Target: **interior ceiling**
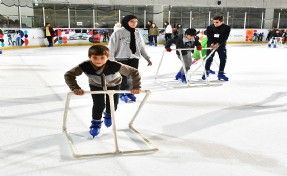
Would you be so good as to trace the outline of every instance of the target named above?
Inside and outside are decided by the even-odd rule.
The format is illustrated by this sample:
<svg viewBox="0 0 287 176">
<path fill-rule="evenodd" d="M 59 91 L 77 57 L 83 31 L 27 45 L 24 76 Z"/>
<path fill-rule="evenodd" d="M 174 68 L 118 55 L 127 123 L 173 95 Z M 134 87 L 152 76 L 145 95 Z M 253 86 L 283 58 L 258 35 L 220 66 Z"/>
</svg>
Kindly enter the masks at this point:
<svg viewBox="0 0 287 176">
<path fill-rule="evenodd" d="M 213 7 L 244 7 L 265 8 L 287 8 L 287 0 L 252 0 L 254 1 L 246 0 L 187 0 L 175 0 L 177 1 L 171 0 L 124 0 L 126 1 L 118 0 L 80 0 L 82 1 L 76 0 L 0 0 L 0 2 L 8 6 L 17 6 L 20 2 L 20 6 L 33 6 L 33 2 L 35 4 L 78 4 L 111 5 L 164 5 L 169 6 L 167 5 L 176 6 L 190 6 Z"/>
</svg>

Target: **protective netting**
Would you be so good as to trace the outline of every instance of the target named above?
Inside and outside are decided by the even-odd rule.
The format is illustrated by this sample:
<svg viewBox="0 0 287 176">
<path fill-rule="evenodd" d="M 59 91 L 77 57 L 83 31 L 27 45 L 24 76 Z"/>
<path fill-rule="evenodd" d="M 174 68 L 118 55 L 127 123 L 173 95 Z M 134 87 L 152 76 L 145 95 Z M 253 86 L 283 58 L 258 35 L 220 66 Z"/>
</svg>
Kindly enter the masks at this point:
<svg viewBox="0 0 287 176">
<path fill-rule="evenodd" d="M 86 1 L 86 3 L 80 5 L 79 7 L 79 1 L 67 0 L 63 1 L 58 1 L 44 0 L 1 0 L 0 3 L 8 7 L 17 6 L 17 8 L 20 4 L 20 7 L 27 7 L 32 8 L 36 6 L 35 4 L 45 7 L 45 9 L 50 9 L 57 10 L 68 9 L 66 8 L 81 10 L 87 10 L 94 9 L 105 12 L 111 12 L 116 10 L 120 10 L 127 13 L 138 15 L 144 14 L 140 11 L 127 10 L 120 7 L 122 6 L 111 6 L 114 8 L 107 8 L 95 5 L 93 1 Z M 153 13 L 147 10 L 147 14 L 158 14 L 163 13 L 163 11 L 161 12 Z"/>
<path fill-rule="evenodd" d="M 3 2 L 0 4 L 4 4 L 6 6 L 10 7 L 15 6 L 19 6 L 20 4 L 20 7 L 28 7 L 33 8 L 33 0 L 1 0 L 0 2 Z"/>
</svg>

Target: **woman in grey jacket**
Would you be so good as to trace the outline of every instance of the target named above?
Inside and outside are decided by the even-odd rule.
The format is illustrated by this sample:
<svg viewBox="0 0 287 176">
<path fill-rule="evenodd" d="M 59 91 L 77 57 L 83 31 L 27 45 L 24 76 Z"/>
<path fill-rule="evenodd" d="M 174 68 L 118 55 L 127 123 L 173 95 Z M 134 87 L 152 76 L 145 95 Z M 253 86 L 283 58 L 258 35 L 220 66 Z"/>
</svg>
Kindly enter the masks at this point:
<svg viewBox="0 0 287 176">
<path fill-rule="evenodd" d="M 145 49 L 145 44 L 143 39 L 139 32 L 135 29 L 137 25 L 138 20 L 136 16 L 132 15 L 126 15 L 122 20 L 122 28 L 112 33 L 108 46 L 110 50 L 110 59 L 111 59 L 135 68 L 137 69 L 139 64 L 139 60 L 142 56 L 143 57 L 147 60 L 149 66 L 153 65 Z M 123 101 L 128 102 L 129 100 L 134 101 L 136 101 L 136 97 L 132 94 L 120 94 L 120 99 Z M 128 89 L 127 78 L 126 76 L 122 75 L 123 79 L 122 80 L 121 86 L 121 90 L 126 90 Z"/>
</svg>

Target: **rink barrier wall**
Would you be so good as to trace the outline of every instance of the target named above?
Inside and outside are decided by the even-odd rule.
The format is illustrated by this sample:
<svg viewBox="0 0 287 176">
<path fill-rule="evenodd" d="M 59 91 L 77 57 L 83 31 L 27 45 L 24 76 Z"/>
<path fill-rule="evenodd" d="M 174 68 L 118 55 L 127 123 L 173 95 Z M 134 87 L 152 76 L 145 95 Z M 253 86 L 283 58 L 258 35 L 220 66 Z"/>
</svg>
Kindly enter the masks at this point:
<svg viewBox="0 0 287 176">
<path fill-rule="evenodd" d="M 54 46 L 86 46 L 98 44 L 107 45 L 108 39 L 114 30 L 110 28 L 92 29 L 72 29 L 62 28 L 60 29 L 55 29 Z M 9 49 L 27 48 L 42 47 L 47 47 L 48 43 L 44 35 L 44 31 L 40 28 L 21 28 L 23 29 L 16 28 L 10 29 L 12 28 L 6 28 L 0 29 L 0 48 L 4 50 Z M 268 31 L 267 29 L 232 29 L 228 40 L 228 44 L 253 44 L 268 43 L 265 41 Z M 160 33 L 158 37 L 158 44 L 162 44 L 165 42 L 164 35 L 164 29 L 159 29 Z M 148 31 L 144 29 L 137 29 L 143 37 L 145 42 L 148 43 Z M 255 34 L 263 33 L 263 42 L 252 41 L 256 39 Z M 203 33 L 205 29 L 198 29 L 198 36 L 203 39 Z M 106 42 L 103 41 L 107 35 Z"/>
</svg>

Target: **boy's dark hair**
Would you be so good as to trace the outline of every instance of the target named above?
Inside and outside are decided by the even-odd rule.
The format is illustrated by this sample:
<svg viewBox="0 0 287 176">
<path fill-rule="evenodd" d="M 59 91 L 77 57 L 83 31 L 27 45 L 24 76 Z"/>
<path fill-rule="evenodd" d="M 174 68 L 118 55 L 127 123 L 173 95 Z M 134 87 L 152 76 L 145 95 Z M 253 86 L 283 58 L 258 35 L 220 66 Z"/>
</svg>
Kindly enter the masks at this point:
<svg viewBox="0 0 287 176">
<path fill-rule="evenodd" d="M 93 55 L 97 56 L 106 55 L 109 59 L 110 52 L 109 54 L 109 50 L 106 46 L 100 45 L 93 45 L 95 46 L 91 46 L 88 51 L 88 56 L 91 57 Z"/>
<path fill-rule="evenodd" d="M 188 28 L 187 30 L 186 28 L 185 35 L 197 36 L 196 35 L 196 30 L 193 28 Z"/>
<path fill-rule="evenodd" d="M 213 20 L 220 20 L 218 21 L 223 22 L 224 17 L 222 16 L 217 16 L 213 17 Z"/>
</svg>

